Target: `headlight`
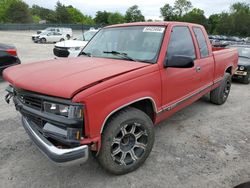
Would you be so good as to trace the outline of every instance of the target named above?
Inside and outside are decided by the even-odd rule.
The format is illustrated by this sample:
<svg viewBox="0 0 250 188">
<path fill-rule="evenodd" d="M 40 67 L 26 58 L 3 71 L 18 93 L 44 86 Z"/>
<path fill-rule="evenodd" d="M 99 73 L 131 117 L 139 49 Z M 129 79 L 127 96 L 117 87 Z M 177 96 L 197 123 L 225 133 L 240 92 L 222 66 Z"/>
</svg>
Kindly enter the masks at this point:
<svg viewBox="0 0 250 188">
<path fill-rule="evenodd" d="M 245 69 L 244 66 L 240 66 L 239 69 L 239 70 L 243 71 Z"/>
<path fill-rule="evenodd" d="M 68 117 L 70 119 L 76 118 L 78 119 L 83 118 L 83 110 L 81 105 L 77 106 L 61 104 L 59 104 L 51 102 L 45 102 L 43 103 L 44 107 L 44 111 L 50 113 L 57 115 L 64 116 L 64 117 Z"/>
<path fill-rule="evenodd" d="M 80 47 L 71 47 L 70 49 L 71 51 L 75 51 L 80 50 Z"/>
</svg>

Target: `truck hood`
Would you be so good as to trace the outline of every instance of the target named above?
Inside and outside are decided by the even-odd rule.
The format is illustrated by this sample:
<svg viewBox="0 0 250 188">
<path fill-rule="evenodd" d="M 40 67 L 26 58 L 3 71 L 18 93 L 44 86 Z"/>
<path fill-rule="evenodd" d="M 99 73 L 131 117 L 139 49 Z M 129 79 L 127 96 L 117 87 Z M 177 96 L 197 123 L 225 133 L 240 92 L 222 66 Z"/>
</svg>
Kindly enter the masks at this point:
<svg viewBox="0 0 250 188">
<path fill-rule="evenodd" d="M 81 91 L 106 80 L 113 78 L 116 76 L 150 65 L 150 64 L 129 61 L 123 60 L 119 60 L 99 58 L 83 57 L 79 57 L 77 58 L 69 58 L 65 59 L 53 60 L 23 65 L 19 65 L 5 69 L 3 75 L 5 80 L 15 87 L 47 95 L 65 98 L 72 98 L 76 94 Z"/>
<path fill-rule="evenodd" d="M 74 47 L 83 47 L 89 42 L 87 41 L 72 40 L 67 40 L 65 41 L 59 42 L 54 45 L 57 47 L 65 47 L 69 48 Z"/>
</svg>

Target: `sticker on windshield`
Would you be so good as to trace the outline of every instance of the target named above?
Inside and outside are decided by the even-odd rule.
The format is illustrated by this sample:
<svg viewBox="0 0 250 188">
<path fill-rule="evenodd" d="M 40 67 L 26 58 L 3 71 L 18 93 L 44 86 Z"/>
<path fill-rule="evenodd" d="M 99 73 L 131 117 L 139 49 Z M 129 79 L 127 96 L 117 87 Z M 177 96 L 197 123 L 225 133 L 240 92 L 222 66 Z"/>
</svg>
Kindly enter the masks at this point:
<svg viewBox="0 0 250 188">
<path fill-rule="evenodd" d="M 143 32 L 150 32 L 163 33 L 165 28 L 161 27 L 145 27 L 143 30 Z"/>
</svg>

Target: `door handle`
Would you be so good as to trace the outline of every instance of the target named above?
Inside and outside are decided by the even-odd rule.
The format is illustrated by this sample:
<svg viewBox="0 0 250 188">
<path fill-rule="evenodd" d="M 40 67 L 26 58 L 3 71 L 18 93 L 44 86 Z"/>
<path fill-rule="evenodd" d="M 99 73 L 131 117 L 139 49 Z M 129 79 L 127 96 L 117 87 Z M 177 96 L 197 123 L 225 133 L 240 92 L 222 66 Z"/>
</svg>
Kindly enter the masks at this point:
<svg viewBox="0 0 250 188">
<path fill-rule="evenodd" d="M 196 67 L 196 72 L 200 72 L 201 71 L 201 67 Z"/>
</svg>

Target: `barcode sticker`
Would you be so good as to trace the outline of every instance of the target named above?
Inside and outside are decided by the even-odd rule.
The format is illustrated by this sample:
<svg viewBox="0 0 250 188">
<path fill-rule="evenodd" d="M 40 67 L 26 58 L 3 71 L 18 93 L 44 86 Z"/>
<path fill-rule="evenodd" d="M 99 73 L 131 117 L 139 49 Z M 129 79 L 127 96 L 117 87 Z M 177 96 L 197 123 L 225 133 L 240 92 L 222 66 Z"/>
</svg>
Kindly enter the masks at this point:
<svg viewBox="0 0 250 188">
<path fill-rule="evenodd" d="M 143 30 L 143 32 L 150 32 L 163 33 L 165 29 L 166 28 L 160 27 L 145 27 Z"/>
</svg>

